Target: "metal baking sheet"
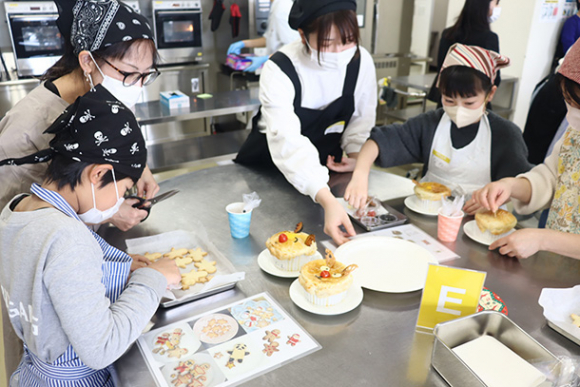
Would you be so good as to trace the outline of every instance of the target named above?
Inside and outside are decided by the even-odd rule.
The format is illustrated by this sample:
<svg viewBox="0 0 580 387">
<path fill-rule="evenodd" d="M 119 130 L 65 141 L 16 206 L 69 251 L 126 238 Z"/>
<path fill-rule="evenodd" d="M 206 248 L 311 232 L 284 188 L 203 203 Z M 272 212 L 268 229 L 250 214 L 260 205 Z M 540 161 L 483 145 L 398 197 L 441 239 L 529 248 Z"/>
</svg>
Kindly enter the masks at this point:
<svg viewBox="0 0 580 387">
<path fill-rule="evenodd" d="M 547 319 L 546 318 L 547 324 L 548 326 L 554 330 L 570 340 L 578 345 L 580 345 L 580 338 L 576 337 L 560 327 L 560 326 L 553 322 Z"/>
<path fill-rule="evenodd" d="M 209 239 L 202 224 L 192 222 L 193 231 L 178 230 L 151 236 L 127 240 L 128 253 L 133 254 L 140 254 L 158 252 L 162 253 L 169 252 L 172 247 L 179 248 L 186 248 L 190 249 L 198 247 L 209 254 L 204 259 L 211 261 L 216 261 L 217 272 L 212 276 L 225 275 L 233 275 L 236 271 L 235 267 L 230 262 L 217 248 Z M 170 290 L 175 298 L 163 297 L 160 304 L 163 307 L 169 307 L 188 302 L 231 289 L 236 285 L 236 280 L 213 286 L 209 283 L 205 284 L 196 284 L 187 290 L 178 289 Z M 187 265 L 185 269 L 179 268 L 180 272 L 183 274 L 188 272 L 195 268 L 194 264 L 192 263 Z"/>
</svg>

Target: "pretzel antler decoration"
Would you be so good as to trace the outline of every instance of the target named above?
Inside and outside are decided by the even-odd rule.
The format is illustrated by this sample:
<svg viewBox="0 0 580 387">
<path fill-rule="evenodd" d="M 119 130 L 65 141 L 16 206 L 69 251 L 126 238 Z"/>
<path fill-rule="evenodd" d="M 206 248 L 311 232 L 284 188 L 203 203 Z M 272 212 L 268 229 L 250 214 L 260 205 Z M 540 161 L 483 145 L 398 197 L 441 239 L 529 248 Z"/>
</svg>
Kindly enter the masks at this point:
<svg viewBox="0 0 580 387">
<path fill-rule="evenodd" d="M 326 256 L 325 254 L 326 266 L 328 266 L 330 268 L 334 267 L 334 265 L 336 262 L 334 255 L 331 250 L 327 249 L 325 249 Z"/>
<path fill-rule="evenodd" d="M 354 270 L 358 268 L 358 265 L 354 264 L 352 264 L 343 269 L 342 274 L 344 276 L 346 276 L 353 272 Z"/>
<path fill-rule="evenodd" d="M 303 223 L 301 222 L 299 222 L 296 226 L 294 232 L 294 233 L 298 233 L 302 231 L 303 227 Z"/>
</svg>

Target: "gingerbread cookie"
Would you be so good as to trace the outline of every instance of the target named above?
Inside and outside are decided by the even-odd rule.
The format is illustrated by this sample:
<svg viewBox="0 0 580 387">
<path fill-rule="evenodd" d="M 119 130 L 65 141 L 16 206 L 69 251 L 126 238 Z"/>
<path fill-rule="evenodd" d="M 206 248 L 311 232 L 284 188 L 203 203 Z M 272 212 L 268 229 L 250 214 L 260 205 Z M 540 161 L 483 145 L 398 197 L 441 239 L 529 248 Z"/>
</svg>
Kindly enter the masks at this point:
<svg viewBox="0 0 580 387">
<path fill-rule="evenodd" d="M 184 255 L 188 253 L 188 250 L 184 248 L 177 249 L 173 248 L 172 248 L 170 252 L 163 254 L 163 256 L 172 259 L 174 259 L 178 257 L 182 257 Z"/>
<path fill-rule="evenodd" d="M 150 253 L 146 252 L 144 255 L 149 261 L 153 262 L 162 257 L 164 255 L 161 253 Z"/>
<path fill-rule="evenodd" d="M 265 331 L 266 335 L 266 336 L 263 337 L 263 340 L 266 340 L 271 343 L 275 340 L 279 339 L 280 335 L 280 330 L 276 329 L 275 329 L 271 331 Z"/>
<path fill-rule="evenodd" d="M 203 257 L 207 256 L 208 253 L 204 251 L 200 248 L 195 248 L 197 249 L 192 249 L 187 251 L 187 252 L 192 258 L 194 262 L 201 262 L 203 259 Z"/>
<path fill-rule="evenodd" d="M 199 262 L 196 262 L 194 265 L 200 270 L 206 271 L 210 274 L 215 273 L 217 269 L 216 270 L 215 264 L 216 266 L 216 261 L 207 261 L 203 259 Z"/>
<path fill-rule="evenodd" d="M 206 282 L 208 281 L 203 279 L 208 276 L 208 272 L 204 271 L 198 271 L 194 269 L 188 273 L 180 275 L 182 276 L 182 289 L 185 290 L 189 289 L 189 287 L 194 285 L 197 283 Z"/>
<path fill-rule="evenodd" d="M 265 343 L 262 352 L 266 354 L 266 356 L 271 357 L 274 352 L 278 352 L 279 351 L 277 347 L 279 346 L 279 343 L 277 342 L 273 342 L 271 343 Z"/>
<path fill-rule="evenodd" d="M 176 265 L 181 268 L 185 269 L 187 265 L 193 262 L 193 260 L 190 256 L 187 256 L 183 257 L 179 257 L 175 259 Z"/>
</svg>

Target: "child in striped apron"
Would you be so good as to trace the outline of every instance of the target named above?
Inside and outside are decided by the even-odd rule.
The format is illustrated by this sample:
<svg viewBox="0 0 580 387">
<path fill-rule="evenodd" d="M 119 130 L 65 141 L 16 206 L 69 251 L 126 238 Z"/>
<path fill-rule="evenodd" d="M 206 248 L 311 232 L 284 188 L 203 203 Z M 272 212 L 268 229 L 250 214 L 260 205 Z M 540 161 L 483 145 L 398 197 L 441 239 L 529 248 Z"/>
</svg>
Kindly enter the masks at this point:
<svg viewBox="0 0 580 387">
<path fill-rule="evenodd" d="M 141 131 L 132 112 L 100 84 L 76 101 L 45 132 L 55 135 L 49 148 L 23 158 L 0 161 L 0 165 L 18 165 L 51 161 L 43 185 L 33 184 L 30 195 L 18 195 L 0 212 L 0 285 L 12 326 L 24 344 L 24 354 L 19 367 L 12 377 L 10 386 L 114 386 L 113 362 L 120 357 L 140 334 L 156 310 L 162 295 L 169 284 L 177 284 L 181 278 L 174 262 L 161 260 L 130 273 L 132 258 L 125 253 L 111 246 L 84 224 L 110 218 L 123 202 L 123 195 L 139 178 L 145 166 L 147 152 Z M 127 125 L 134 130 L 126 131 Z"/>
</svg>

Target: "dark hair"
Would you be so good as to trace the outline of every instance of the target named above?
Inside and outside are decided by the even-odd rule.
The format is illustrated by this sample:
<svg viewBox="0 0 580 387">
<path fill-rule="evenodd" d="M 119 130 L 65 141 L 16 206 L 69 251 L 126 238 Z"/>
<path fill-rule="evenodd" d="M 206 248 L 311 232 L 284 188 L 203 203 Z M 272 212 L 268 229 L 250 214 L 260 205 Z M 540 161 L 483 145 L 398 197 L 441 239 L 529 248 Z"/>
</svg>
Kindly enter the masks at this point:
<svg viewBox="0 0 580 387">
<path fill-rule="evenodd" d="M 128 41 L 124 41 L 116 43 L 108 47 L 93 52 L 95 60 L 102 63 L 101 58 L 108 59 L 124 59 L 132 46 L 136 44 L 145 43 L 150 47 L 153 53 L 153 67 L 157 67 L 159 60 L 159 54 L 153 40 L 141 38 Z M 65 54 L 51 67 L 42 75 L 41 80 L 44 81 L 48 80 L 53 81 L 76 70 L 81 67 L 77 55 L 74 53 L 72 44 L 67 40 L 65 40 Z"/>
<path fill-rule="evenodd" d="M 560 86 L 565 100 L 567 99 L 572 101 L 580 107 L 580 84 L 568 78 L 560 73 L 556 73 L 556 81 Z"/>
<path fill-rule="evenodd" d="M 460 41 L 467 41 L 471 35 L 476 33 L 490 30 L 489 19 L 489 12 L 491 0 L 466 0 L 463 8 L 456 22 L 448 31 L 445 37 L 446 38 L 455 42 Z"/>
<path fill-rule="evenodd" d="M 473 97 L 482 91 L 487 95 L 491 90 L 493 85 L 492 84 L 490 78 L 481 72 L 469 67 L 463 66 L 451 66 L 446 68 L 441 72 L 439 80 L 439 89 L 441 94 L 450 97 L 454 97 L 459 96 L 464 98 Z"/>
<path fill-rule="evenodd" d="M 72 160 L 62 155 L 56 154 L 50 162 L 48 168 L 46 175 L 46 180 L 49 182 L 56 182 L 58 189 L 61 189 L 67 185 L 74 191 L 76 186 L 81 183 L 82 175 L 83 171 L 92 164 L 85 162 L 80 162 Z M 107 171 L 100 182 L 100 188 L 101 188 L 113 182 L 113 178 L 112 171 Z M 129 177 L 135 184 L 138 179 L 130 176 L 118 171 L 115 171 L 115 180 L 118 182 Z"/>
<path fill-rule="evenodd" d="M 355 42 L 358 48 L 360 37 L 360 31 L 359 29 L 355 11 L 351 10 L 340 10 L 320 16 L 302 29 L 307 40 L 311 33 L 317 33 L 318 60 L 320 61 L 320 48 L 325 46 L 325 41 L 329 37 L 332 26 L 336 26 L 340 34 L 342 45 Z M 307 51 L 310 51 L 307 46 Z"/>
</svg>

